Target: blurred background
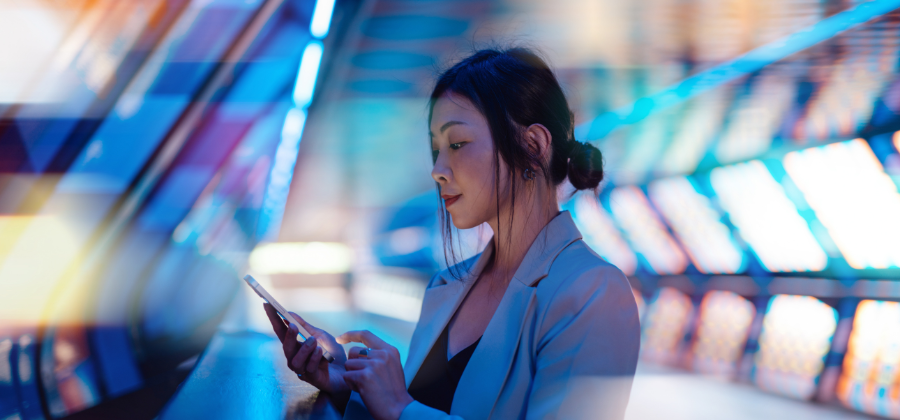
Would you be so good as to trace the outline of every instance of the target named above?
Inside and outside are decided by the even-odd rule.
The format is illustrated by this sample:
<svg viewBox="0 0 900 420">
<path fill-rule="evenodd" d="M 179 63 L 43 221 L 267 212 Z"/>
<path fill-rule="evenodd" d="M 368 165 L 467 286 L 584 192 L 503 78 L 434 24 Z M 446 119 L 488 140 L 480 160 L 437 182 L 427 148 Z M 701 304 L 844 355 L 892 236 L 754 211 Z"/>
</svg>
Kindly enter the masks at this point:
<svg viewBox="0 0 900 420">
<path fill-rule="evenodd" d="M 579 194 L 564 202 L 592 249 L 628 274 L 641 312 L 644 343 L 627 418 L 900 418 L 900 133 L 900 0 L 0 0 L 0 419 L 117 418 L 303 418 L 315 405 L 315 393 L 290 374 L 257 298 L 239 279 L 250 272 L 284 304 L 331 333 L 368 328 L 406 353 L 428 278 L 445 266 L 427 133 L 427 96 L 438 72 L 480 47 L 519 45 L 535 48 L 552 64 L 576 113 L 576 139 L 595 143 L 605 154 L 608 176 L 599 195 Z M 461 233 L 464 254 L 473 255 L 491 238 L 488 227 Z"/>
</svg>

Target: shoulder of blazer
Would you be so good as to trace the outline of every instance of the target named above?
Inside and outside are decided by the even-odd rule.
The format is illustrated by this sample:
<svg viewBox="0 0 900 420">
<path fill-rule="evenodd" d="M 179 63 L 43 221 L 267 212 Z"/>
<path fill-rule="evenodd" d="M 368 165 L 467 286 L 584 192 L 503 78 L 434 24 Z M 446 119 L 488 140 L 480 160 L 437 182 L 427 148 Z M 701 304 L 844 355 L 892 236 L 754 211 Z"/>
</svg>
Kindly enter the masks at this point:
<svg viewBox="0 0 900 420">
<path fill-rule="evenodd" d="M 537 309 L 535 315 L 537 339 L 541 340 L 568 323 L 574 317 L 588 306 L 603 305 L 602 311 L 626 311 L 636 320 L 637 308 L 633 300 L 630 283 L 622 271 L 599 256 L 582 241 L 578 240 L 566 247 L 555 260 L 551 266 L 548 275 L 536 285 Z M 615 301 L 612 306 L 607 304 Z"/>
<path fill-rule="evenodd" d="M 566 304 L 564 296 L 573 295 L 585 297 L 596 293 L 597 289 L 612 290 L 616 292 L 630 292 L 630 285 L 625 275 L 616 267 L 605 260 L 593 251 L 583 240 L 579 239 L 568 246 L 560 253 L 553 262 L 546 278 L 542 279 L 536 286 L 539 299 L 544 300 L 551 299 L 546 304 Z"/>
</svg>

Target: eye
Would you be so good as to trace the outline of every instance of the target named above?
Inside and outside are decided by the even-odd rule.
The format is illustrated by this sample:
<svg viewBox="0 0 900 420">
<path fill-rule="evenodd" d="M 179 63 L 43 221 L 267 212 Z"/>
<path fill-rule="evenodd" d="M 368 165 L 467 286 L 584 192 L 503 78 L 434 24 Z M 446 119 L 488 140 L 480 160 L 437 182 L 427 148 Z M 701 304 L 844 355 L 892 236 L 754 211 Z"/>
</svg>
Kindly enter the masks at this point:
<svg viewBox="0 0 900 420">
<path fill-rule="evenodd" d="M 451 149 L 456 150 L 462 147 L 465 143 L 461 143 L 454 143 L 449 146 Z"/>
</svg>

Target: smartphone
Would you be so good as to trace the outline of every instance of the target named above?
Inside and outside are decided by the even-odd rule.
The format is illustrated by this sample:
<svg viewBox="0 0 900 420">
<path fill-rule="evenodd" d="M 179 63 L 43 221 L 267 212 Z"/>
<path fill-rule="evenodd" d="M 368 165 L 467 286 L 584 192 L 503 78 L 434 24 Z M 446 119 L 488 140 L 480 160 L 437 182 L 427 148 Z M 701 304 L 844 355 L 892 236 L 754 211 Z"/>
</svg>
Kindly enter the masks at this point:
<svg viewBox="0 0 900 420">
<path fill-rule="evenodd" d="M 289 312 L 276 300 L 250 275 L 247 275 L 243 278 L 247 283 L 259 296 L 273 307 L 281 318 L 289 323 L 296 325 L 299 330 L 300 335 L 304 341 L 311 335 L 302 325 L 302 324 L 294 315 Z M 329 363 L 335 360 L 333 356 L 326 350 L 322 348 L 323 352 L 323 356 Z"/>
</svg>

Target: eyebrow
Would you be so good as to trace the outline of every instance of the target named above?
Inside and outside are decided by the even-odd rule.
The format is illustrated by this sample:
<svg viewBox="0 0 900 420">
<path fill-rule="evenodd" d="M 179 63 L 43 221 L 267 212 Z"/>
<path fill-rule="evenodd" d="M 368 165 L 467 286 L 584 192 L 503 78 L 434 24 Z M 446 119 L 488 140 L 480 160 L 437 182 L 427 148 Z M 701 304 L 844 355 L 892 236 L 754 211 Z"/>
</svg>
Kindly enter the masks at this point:
<svg viewBox="0 0 900 420">
<path fill-rule="evenodd" d="M 452 126 L 457 125 L 468 125 L 464 122 L 460 121 L 450 121 L 441 126 L 440 131 L 442 134 L 447 129 Z M 434 136 L 433 133 L 430 133 L 432 138 Z"/>
</svg>

